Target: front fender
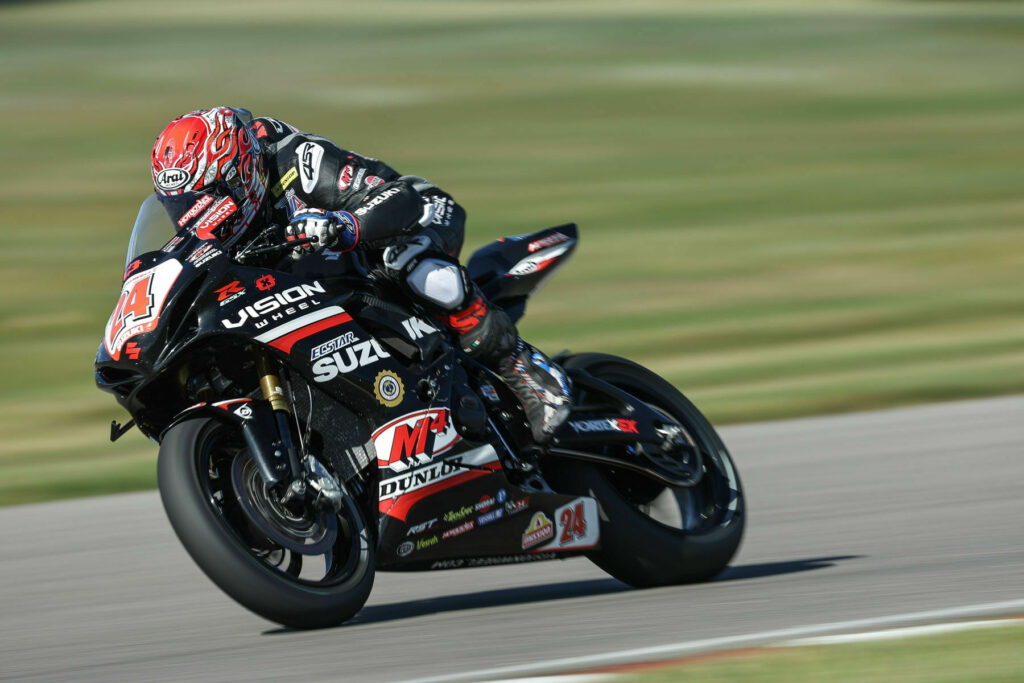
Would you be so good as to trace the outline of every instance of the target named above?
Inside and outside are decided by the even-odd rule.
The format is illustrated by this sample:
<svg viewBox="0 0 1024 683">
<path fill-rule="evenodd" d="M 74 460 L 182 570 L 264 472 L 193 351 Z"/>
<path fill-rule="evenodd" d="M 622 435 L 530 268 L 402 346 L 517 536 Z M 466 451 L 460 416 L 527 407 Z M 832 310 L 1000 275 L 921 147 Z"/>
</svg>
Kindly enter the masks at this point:
<svg viewBox="0 0 1024 683">
<path fill-rule="evenodd" d="M 277 483 L 289 472 L 289 461 L 277 430 L 273 410 L 269 402 L 263 399 L 242 398 L 210 403 L 202 403 L 191 406 L 174 416 L 161 433 L 159 438 L 161 442 L 172 428 L 188 420 L 199 418 L 211 418 L 236 426 L 241 432 L 251 455 L 257 463 L 261 476 L 269 486 Z"/>
</svg>

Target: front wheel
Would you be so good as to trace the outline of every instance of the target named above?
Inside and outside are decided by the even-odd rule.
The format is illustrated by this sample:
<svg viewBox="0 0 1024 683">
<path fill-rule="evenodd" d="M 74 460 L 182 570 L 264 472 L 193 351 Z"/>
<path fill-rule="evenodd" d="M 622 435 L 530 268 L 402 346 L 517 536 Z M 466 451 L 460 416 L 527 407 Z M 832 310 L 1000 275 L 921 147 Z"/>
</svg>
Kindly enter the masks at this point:
<svg viewBox="0 0 1024 683">
<path fill-rule="evenodd" d="M 213 419 L 192 419 L 173 427 L 163 439 L 158 460 L 158 485 L 166 513 L 180 541 L 205 574 L 226 593 L 249 610 L 284 626 L 305 629 L 335 626 L 352 617 L 364 604 L 373 585 L 375 554 L 373 544 L 362 513 L 352 499 L 346 496 L 340 512 L 336 514 L 282 504 L 266 487 L 236 428 Z"/>
<path fill-rule="evenodd" d="M 745 505 L 740 479 L 723 442 L 702 413 L 671 384 L 649 370 L 629 360 L 605 354 L 590 353 L 571 356 L 562 365 L 569 371 L 584 371 L 627 392 L 681 425 L 689 445 L 700 450 L 703 460 L 702 478 L 695 486 L 672 488 L 632 471 L 569 461 L 559 461 L 559 484 L 570 492 L 597 498 L 601 509 L 602 525 L 601 549 L 589 555 L 592 561 L 613 576 L 635 587 L 650 587 L 695 582 L 709 579 L 727 566 L 739 547 L 745 522 Z M 586 395 L 573 397 L 578 405 L 587 402 Z"/>
</svg>

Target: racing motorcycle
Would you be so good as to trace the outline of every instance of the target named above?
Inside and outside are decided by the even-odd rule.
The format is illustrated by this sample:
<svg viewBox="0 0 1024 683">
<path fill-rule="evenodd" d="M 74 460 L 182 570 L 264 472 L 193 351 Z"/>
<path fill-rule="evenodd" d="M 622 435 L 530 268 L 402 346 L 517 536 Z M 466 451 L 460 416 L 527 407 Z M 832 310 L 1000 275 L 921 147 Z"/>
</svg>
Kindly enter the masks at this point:
<svg viewBox="0 0 1024 683">
<path fill-rule="evenodd" d="M 571 377 L 573 407 L 569 418 L 545 446 L 534 443 L 518 400 L 497 375 L 468 357 L 444 328 L 367 269 L 361 256 L 327 250 L 295 261 L 281 256 L 296 243 L 276 243 L 270 230 L 234 250 L 174 225 L 152 195 L 142 205 L 131 236 L 120 297 L 106 325 L 96 361 L 95 382 L 131 414 L 131 422 L 111 425 L 112 442 L 134 425 L 160 445 L 157 470 L 160 495 L 169 520 L 188 553 L 213 582 L 243 606 L 279 624 L 302 629 L 335 626 L 357 614 L 370 594 L 376 571 L 438 570 L 533 562 L 585 555 L 609 574 L 637 588 L 703 581 L 723 570 L 738 549 L 746 517 L 740 478 L 720 437 L 697 409 L 668 382 L 634 362 L 602 353 L 560 354 L 554 358 Z M 565 263 L 579 241 L 575 224 L 498 240 L 474 253 L 467 269 L 489 300 L 518 321 L 531 294 Z"/>
</svg>

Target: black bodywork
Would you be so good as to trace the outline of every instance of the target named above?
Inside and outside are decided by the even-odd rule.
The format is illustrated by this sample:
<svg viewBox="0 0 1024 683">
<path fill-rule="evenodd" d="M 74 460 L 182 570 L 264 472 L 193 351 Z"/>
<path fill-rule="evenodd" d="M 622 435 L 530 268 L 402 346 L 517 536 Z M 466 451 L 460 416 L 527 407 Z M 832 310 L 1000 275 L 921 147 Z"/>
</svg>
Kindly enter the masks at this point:
<svg viewBox="0 0 1024 683">
<path fill-rule="evenodd" d="M 601 462 L 611 461 L 679 483 L 701 471 L 697 462 L 688 473 L 659 471 L 651 449 L 637 448 L 628 462 L 609 454 L 608 443 L 664 443 L 658 428 L 664 416 L 590 377 L 573 377 L 589 397 L 605 397 L 579 406 L 547 450 L 533 445 L 515 396 L 495 375 L 463 354 L 441 326 L 397 296 L 387 283 L 371 277 L 358 259 L 329 251 L 277 269 L 244 265 L 212 243 L 183 230 L 160 250 L 143 254 L 128 265 L 123 291 L 96 358 L 96 383 L 115 396 L 144 434 L 158 442 L 172 425 L 202 415 L 236 424 L 261 462 L 261 473 L 268 482 L 287 477 L 288 464 L 277 447 L 286 439 L 258 385 L 258 359 L 269 359 L 280 370 L 286 400 L 292 408 L 288 429 L 298 436 L 299 447 L 327 465 L 377 525 L 378 569 L 406 570 L 516 563 L 577 554 L 599 546 L 598 506 L 592 498 L 560 495 L 537 483 L 537 459 L 561 455 Z M 497 241 L 474 254 L 467 267 L 488 298 L 518 320 L 530 294 L 570 256 L 579 237 L 573 224 Z"/>
</svg>

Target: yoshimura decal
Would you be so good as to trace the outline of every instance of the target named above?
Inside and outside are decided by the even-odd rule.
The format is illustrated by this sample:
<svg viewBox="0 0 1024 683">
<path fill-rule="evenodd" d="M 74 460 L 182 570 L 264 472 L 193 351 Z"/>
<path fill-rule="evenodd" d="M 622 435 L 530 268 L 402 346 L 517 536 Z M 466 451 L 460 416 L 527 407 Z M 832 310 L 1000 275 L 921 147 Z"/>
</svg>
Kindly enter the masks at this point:
<svg viewBox="0 0 1024 683">
<path fill-rule="evenodd" d="M 623 419 L 610 419 L 601 419 L 577 421 L 573 421 L 569 422 L 569 426 L 577 433 L 584 433 L 616 431 L 626 433 L 638 434 L 637 422 L 635 420 Z"/>
<path fill-rule="evenodd" d="M 403 472 L 415 466 L 428 464 L 431 460 L 447 451 L 461 439 L 456 431 L 447 409 L 433 409 L 413 412 L 390 422 L 376 431 L 372 436 L 379 466 L 397 472 Z"/>
<path fill-rule="evenodd" d="M 182 263 L 173 258 L 161 263 L 155 267 L 132 275 L 124 282 L 119 299 L 106 325 L 103 344 L 113 360 L 118 360 L 123 346 L 128 339 L 151 330 L 157 326 L 160 313 L 173 285 L 183 268 Z"/>
<path fill-rule="evenodd" d="M 242 307 L 237 313 L 237 319 L 226 319 L 221 321 L 224 327 L 232 329 L 241 327 L 248 322 L 252 322 L 258 330 L 272 322 L 291 316 L 301 310 L 306 310 L 315 305 L 319 305 L 320 301 L 314 298 L 318 294 L 326 293 L 323 285 L 318 282 L 297 285 L 263 298 L 250 305 Z"/>
<path fill-rule="evenodd" d="M 305 142 L 298 147 L 296 154 L 299 163 L 301 184 L 303 189 L 307 194 L 312 193 L 319 177 L 321 162 L 324 152 L 324 148 L 316 143 L 309 142 Z"/>
<path fill-rule="evenodd" d="M 376 339 L 369 339 L 364 341 L 356 342 L 342 348 L 314 362 L 312 367 L 315 382 L 324 382 L 332 380 L 340 374 L 348 373 L 358 368 L 370 365 L 390 356 L 383 348 Z"/>
<path fill-rule="evenodd" d="M 559 256 L 568 251 L 571 245 L 567 243 L 551 247 L 535 253 L 521 260 L 508 271 L 508 275 L 518 276 L 530 274 L 545 269 Z"/>
<path fill-rule="evenodd" d="M 374 385 L 375 397 L 381 404 L 387 407 L 396 407 L 401 403 L 404 397 L 404 386 L 400 378 L 396 373 L 386 370 L 382 370 L 375 378 Z"/>
<path fill-rule="evenodd" d="M 310 355 L 310 360 L 313 361 L 324 356 L 351 344 L 358 341 L 353 332 L 348 332 L 339 336 L 312 349 Z"/>
<path fill-rule="evenodd" d="M 156 177 L 156 184 L 161 190 L 170 191 L 180 188 L 188 182 L 190 178 L 190 174 L 187 170 L 179 168 L 171 168 L 160 171 Z"/>
</svg>

